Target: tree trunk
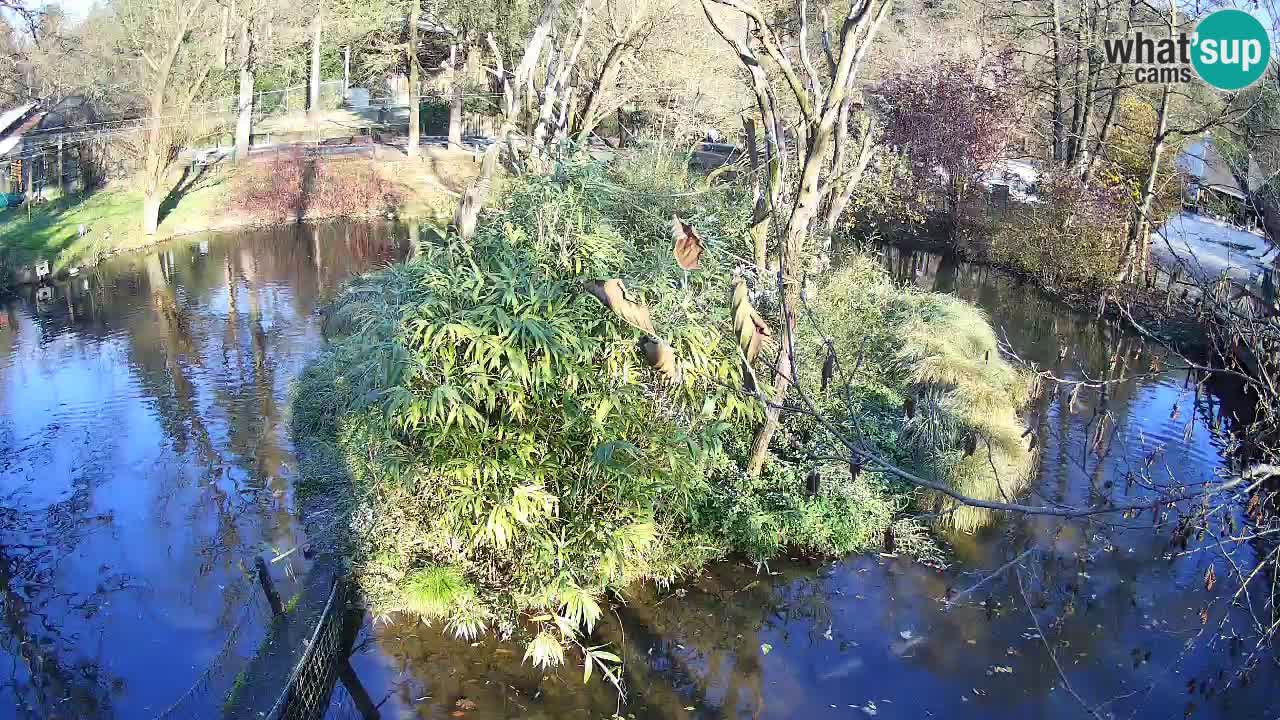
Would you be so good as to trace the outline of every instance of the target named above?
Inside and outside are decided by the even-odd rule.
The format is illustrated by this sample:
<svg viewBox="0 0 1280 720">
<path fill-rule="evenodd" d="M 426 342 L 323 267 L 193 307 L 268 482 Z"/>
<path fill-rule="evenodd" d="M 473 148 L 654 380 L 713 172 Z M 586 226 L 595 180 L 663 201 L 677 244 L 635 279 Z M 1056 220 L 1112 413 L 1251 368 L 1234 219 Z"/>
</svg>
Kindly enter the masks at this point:
<svg viewBox="0 0 1280 720">
<path fill-rule="evenodd" d="M 1052 152 L 1053 160 L 1060 161 L 1064 158 L 1065 153 L 1064 140 L 1065 129 L 1064 124 L 1064 111 L 1062 57 L 1063 44 L 1059 0 L 1052 0 L 1052 22 L 1053 26 L 1052 41 L 1052 51 L 1054 67 L 1054 77 L 1052 119 Z"/>
<path fill-rule="evenodd" d="M 1067 141 L 1066 161 L 1073 166 L 1076 162 L 1078 154 L 1082 145 L 1085 120 L 1083 114 L 1085 102 L 1084 85 L 1082 81 L 1081 64 L 1081 52 L 1084 42 L 1083 32 L 1084 10 L 1082 1 L 1081 13 L 1076 19 L 1076 25 L 1074 34 L 1075 44 L 1072 65 L 1073 78 L 1071 128 Z"/>
<path fill-rule="evenodd" d="M 1145 255 L 1148 250 L 1148 227 L 1158 172 L 1167 132 L 1167 114 L 1171 90 L 1171 86 L 1167 84 L 1163 87 L 1160 103 L 1157 112 L 1155 133 L 1150 150 L 1147 170 L 1142 191 L 1127 238 L 1121 266 L 1117 279 L 1121 282 L 1129 282 L 1138 277 L 1145 266 Z"/>
<path fill-rule="evenodd" d="M 861 120 L 861 135 L 858 154 L 853 170 L 842 191 L 832 199 L 828 207 L 825 219 L 825 226 L 828 237 L 833 235 L 848 205 L 852 194 L 859 184 L 871 159 L 875 152 L 875 148 L 870 118 L 864 115 Z"/>
<path fill-rule="evenodd" d="M 420 73 L 418 58 L 418 25 L 421 7 L 419 0 L 410 0 L 410 11 L 408 21 L 408 42 L 406 49 L 409 77 L 409 122 L 407 146 L 407 153 L 412 159 L 420 154 L 420 114 L 421 110 Z"/>
<path fill-rule="evenodd" d="M 607 92 L 617 85 L 622 63 L 631 38 L 627 36 L 612 45 L 590 90 L 583 108 L 576 136 L 577 145 L 585 146 L 592 132 L 606 114 L 603 105 L 603 98 Z"/>
<path fill-rule="evenodd" d="M 252 38 L 250 21 L 246 19 L 242 23 L 240 40 L 237 118 L 235 133 L 235 161 L 239 163 L 247 161 L 251 139 L 255 76 L 252 61 Z"/>
<path fill-rule="evenodd" d="M 60 197 L 64 192 L 64 145 L 63 136 L 60 134 L 57 139 L 56 160 L 56 185 Z"/>
<path fill-rule="evenodd" d="M 762 166 L 754 121 L 749 117 L 744 117 L 743 121 L 750 157 L 755 199 L 750 232 L 753 249 L 753 258 L 757 273 L 762 277 L 767 271 L 769 214 L 767 195 L 768 191 L 768 179 L 760 176 Z"/>
<path fill-rule="evenodd" d="M 168 165 L 168 150 L 165 146 L 162 127 L 164 102 L 164 86 L 153 89 L 153 95 L 150 101 L 150 117 L 147 130 L 143 173 L 144 187 L 144 202 L 142 223 L 144 234 L 154 235 L 158 229 L 160 203 L 162 195 L 161 185 Z"/>
<path fill-rule="evenodd" d="M 449 146 L 457 148 L 462 146 L 463 88 L 462 75 L 459 71 L 458 64 L 459 50 L 457 42 L 450 45 L 450 92 L 448 138 Z"/>
<path fill-rule="evenodd" d="M 586 0 L 576 14 L 576 26 L 574 30 L 573 41 L 567 54 L 562 51 L 549 62 L 548 67 L 547 79 L 543 87 L 544 96 L 540 105 L 537 122 L 533 132 L 532 146 L 535 152 L 541 152 L 544 146 L 558 134 L 556 108 L 557 104 L 566 105 L 571 101 L 568 82 L 571 74 L 575 69 L 593 17 L 593 0 Z"/>
<path fill-rule="evenodd" d="M 317 13 L 312 22 L 312 31 L 309 86 L 308 111 L 310 119 L 314 121 L 318 119 L 320 99 L 320 88 L 322 25 L 321 13 Z"/>
<path fill-rule="evenodd" d="M 765 422 L 756 434 L 746 472 L 753 477 L 759 474 L 767 458 L 769 444 L 778 427 L 782 404 L 790 387 L 796 361 L 792 355 L 794 315 L 800 305 L 801 264 L 811 227 L 822 198 L 819 186 L 822 167 L 827 161 L 826 152 L 832 139 L 835 117 L 826 117 L 808 132 L 809 143 L 805 149 L 803 170 L 794 207 L 788 220 L 781 252 L 782 291 L 784 312 L 781 320 L 780 347 L 771 402 L 766 411 Z"/>
</svg>

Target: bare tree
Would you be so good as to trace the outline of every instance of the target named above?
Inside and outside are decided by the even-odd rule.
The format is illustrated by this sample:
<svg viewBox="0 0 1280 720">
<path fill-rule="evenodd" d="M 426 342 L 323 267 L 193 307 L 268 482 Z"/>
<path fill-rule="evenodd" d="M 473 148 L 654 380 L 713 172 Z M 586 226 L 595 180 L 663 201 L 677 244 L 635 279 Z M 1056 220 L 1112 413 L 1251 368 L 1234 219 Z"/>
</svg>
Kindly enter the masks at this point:
<svg viewBox="0 0 1280 720">
<path fill-rule="evenodd" d="M 729 44 L 749 72 L 765 134 L 774 133 L 774 147 L 784 136 L 780 105 L 773 99 L 770 72 L 779 78 L 798 108 L 797 124 L 804 142 L 798 150 L 799 174 L 788 209 L 775 205 L 769 209 L 779 245 L 782 304 L 780 352 L 775 371 L 773 397 L 784 398 L 790 385 L 793 365 L 792 338 L 794 318 L 788 314 L 799 306 L 800 288 L 815 221 L 825 199 L 849 182 L 843 167 L 833 167 L 830 152 L 844 143 L 853 89 L 858 70 L 893 0 L 853 0 L 841 21 L 833 39 L 826 14 L 822 12 L 822 45 L 827 71 L 821 74 L 812 60 L 808 34 L 810 12 L 804 0 L 797 4 L 798 56 L 803 75 L 796 68 L 771 23 L 757 6 L 744 0 L 703 0 L 705 13 L 717 33 Z M 778 426 L 779 410 L 772 405 L 755 439 L 747 471 L 758 475 L 767 457 L 769 444 Z M 712 12 L 711 3 L 735 11 L 746 24 L 749 36 L 742 39 Z M 769 71 L 759 62 L 755 46 L 760 48 L 771 64 Z M 770 192 L 770 203 L 778 202 Z"/>
<path fill-rule="evenodd" d="M 318 119 L 320 106 L 321 45 L 323 38 L 323 7 L 317 7 L 311 23 L 311 45 L 308 100 L 308 115 L 313 122 Z"/>
<path fill-rule="evenodd" d="M 143 230 L 148 235 L 155 234 L 159 225 L 161 205 L 167 192 L 168 175 L 185 140 L 185 124 L 193 103 L 202 91 L 218 58 L 215 25 L 210 21 L 212 13 L 205 0 L 117 0 L 110 6 L 122 33 L 120 41 L 124 55 L 137 64 L 136 88 L 144 100 L 146 116 L 142 156 Z"/>
<path fill-rule="evenodd" d="M 407 21 L 407 41 L 405 49 L 409 88 L 409 120 L 407 153 L 412 159 L 420 154 L 420 117 L 421 101 L 419 53 L 419 24 L 421 13 L 421 0 L 410 0 Z"/>
<path fill-rule="evenodd" d="M 639 0 L 635 2 L 619 2 L 615 0 L 606 0 L 603 9 L 603 23 L 607 26 L 603 34 L 592 38 L 599 47 L 594 49 L 599 58 L 588 71 L 589 79 L 581 93 L 581 111 L 577 114 L 574 126 L 574 134 L 578 143 L 583 145 L 602 120 L 614 112 L 625 103 L 630 94 L 620 91 L 619 83 L 624 69 L 644 48 L 656 31 L 670 20 L 677 20 L 681 17 L 670 4 L 658 4 L 655 0 Z"/>
</svg>

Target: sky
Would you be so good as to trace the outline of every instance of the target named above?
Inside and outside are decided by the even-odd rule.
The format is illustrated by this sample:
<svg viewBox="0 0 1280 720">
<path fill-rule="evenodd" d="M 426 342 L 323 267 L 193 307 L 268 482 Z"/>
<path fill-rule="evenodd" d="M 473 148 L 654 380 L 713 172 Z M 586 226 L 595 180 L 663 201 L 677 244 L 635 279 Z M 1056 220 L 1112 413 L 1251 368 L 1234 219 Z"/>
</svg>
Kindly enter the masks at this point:
<svg viewBox="0 0 1280 720">
<path fill-rule="evenodd" d="M 48 5 L 56 5 L 60 6 L 66 11 L 67 15 L 78 19 L 85 17 L 89 8 L 93 5 L 96 0 L 49 0 Z"/>
</svg>

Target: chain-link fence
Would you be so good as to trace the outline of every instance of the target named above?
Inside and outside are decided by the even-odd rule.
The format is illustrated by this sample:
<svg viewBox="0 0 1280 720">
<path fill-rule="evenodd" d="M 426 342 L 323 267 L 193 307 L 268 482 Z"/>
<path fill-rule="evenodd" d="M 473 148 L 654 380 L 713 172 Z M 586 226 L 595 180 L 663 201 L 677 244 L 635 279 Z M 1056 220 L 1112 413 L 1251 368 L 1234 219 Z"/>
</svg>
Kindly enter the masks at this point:
<svg viewBox="0 0 1280 720">
<path fill-rule="evenodd" d="M 344 621 L 351 589 L 350 581 L 336 579 L 307 648 L 294 669 L 286 686 L 267 716 L 268 720 L 319 720 L 325 713 L 338 676 L 340 664 L 346 662 L 348 651 L 344 641 Z"/>
<path fill-rule="evenodd" d="M 299 85 L 276 90 L 259 92 L 255 93 L 253 106 L 255 114 L 262 116 L 308 110 L 309 85 Z M 340 80 L 320 82 L 320 90 L 319 109 L 335 109 L 341 106 L 344 99 L 344 82 Z"/>
</svg>

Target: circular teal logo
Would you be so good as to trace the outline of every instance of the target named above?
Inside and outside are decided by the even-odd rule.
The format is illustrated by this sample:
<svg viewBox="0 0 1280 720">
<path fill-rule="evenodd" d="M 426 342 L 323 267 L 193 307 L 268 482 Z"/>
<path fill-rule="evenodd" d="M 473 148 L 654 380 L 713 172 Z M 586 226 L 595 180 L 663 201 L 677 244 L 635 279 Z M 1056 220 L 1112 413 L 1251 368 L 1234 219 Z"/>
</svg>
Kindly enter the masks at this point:
<svg viewBox="0 0 1280 720">
<path fill-rule="evenodd" d="M 1232 9 L 1214 11 L 1199 22 L 1193 39 L 1192 64 L 1199 77 L 1215 88 L 1231 91 L 1242 89 L 1257 81 L 1267 68 L 1271 53 L 1271 44 L 1265 28 L 1257 18 L 1244 11 Z"/>
</svg>

